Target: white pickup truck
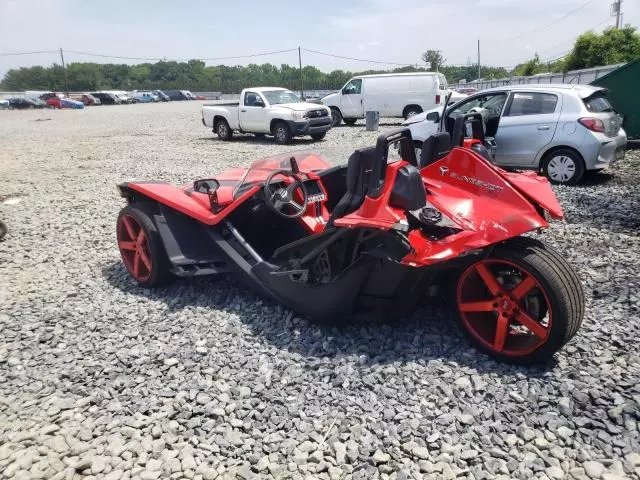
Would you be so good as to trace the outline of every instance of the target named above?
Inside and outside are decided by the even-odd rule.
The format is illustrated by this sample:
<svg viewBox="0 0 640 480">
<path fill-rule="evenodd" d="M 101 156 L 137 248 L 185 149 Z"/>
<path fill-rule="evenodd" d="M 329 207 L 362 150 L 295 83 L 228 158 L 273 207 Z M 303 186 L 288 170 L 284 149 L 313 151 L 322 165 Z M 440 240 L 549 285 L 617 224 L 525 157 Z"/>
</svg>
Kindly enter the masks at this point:
<svg viewBox="0 0 640 480">
<path fill-rule="evenodd" d="M 273 135 L 278 144 L 288 144 L 293 137 L 309 135 L 315 140 L 322 140 L 332 125 L 331 110 L 327 107 L 316 104 L 301 102 L 298 96 L 289 90 L 282 88 L 268 87 L 242 89 L 239 102 L 210 105 L 203 105 L 202 110 L 202 121 L 204 125 L 210 128 L 223 140 L 230 140 L 235 132 L 256 134 L 256 136 Z"/>
</svg>

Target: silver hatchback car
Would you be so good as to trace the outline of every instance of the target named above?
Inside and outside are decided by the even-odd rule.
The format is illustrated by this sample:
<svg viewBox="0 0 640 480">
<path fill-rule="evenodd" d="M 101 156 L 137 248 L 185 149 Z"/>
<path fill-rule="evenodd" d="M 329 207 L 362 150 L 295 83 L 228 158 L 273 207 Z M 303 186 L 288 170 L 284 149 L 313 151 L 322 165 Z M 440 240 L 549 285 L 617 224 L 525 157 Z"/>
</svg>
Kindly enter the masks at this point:
<svg viewBox="0 0 640 480">
<path fill-rule="evenodd" d="M 577 184 L 587 170 L 601 170 L 624 157 L 627 140 L 626 133 L 621 127 L 621 118 L 613 109 L 606 97 L 606 89 L 588 85 L 549 84 L 545 85 L 523 85 L 498 87 L 479 92 L 447 108 L 449 123 L 458 115 L 475 112 L 481 113 L 484 120 L 486 137 L 493 137 L 495 144 L 495 164 L 508 168 L 541 170 L 553 183 L 566 184 Z M 404 124 L 410 128 L 417 147 L 429 136 L 437 131 L 442 111 L 441 107 L 409 118 Z"/>
</svg>

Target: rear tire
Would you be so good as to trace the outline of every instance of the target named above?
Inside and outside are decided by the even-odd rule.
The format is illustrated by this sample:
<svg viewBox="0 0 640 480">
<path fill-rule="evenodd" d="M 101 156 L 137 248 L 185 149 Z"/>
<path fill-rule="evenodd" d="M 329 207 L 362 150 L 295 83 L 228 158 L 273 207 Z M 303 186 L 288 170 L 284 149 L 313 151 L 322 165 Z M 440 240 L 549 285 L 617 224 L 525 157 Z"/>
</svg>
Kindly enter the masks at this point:
<svg viewBox="0 0 640 480">
<path fill-rule="evenodd" d="M 357 119 L 355 118 L 344 118 L 343 120 L 346 125 L 354 125 L 357 121 Z"/>
<path fill-rule="evenodd" d="M 319 141 L 323 140 L 326 136 L 326 132 L 322 132 L 324 133 L 312 134 L 311 137 L 314 141 Z"/>
<path fill-rule="evenodd" d="M 216 122 L 215 126 L 215 130 L 220 140 L 227 141 L 231 140 L 233 136 L 233 132 L 230 128 L 229 124 L 225 119 L 221 119 Z"/>
<path fill-rule="evenodd" d="M 332 122 L 332 127 L 336 127 L 340 125 L 342 123 L 343 119 L 341 112 L 336 108 L 331 108 Z"/>
<path fill-rule="evenodd" d="M 461 327 L 474 345 L 494 358 L 508 363 L 523 364 L 545 363 L 576 334 L 583 320 L 585 299 L 580 281 L 575 271 L 558 252 L 538 241 L 527 237 L 518 237 L 498 245 L 487 258 L 478 261 L 466 268 L 457 280 L 456 291 L 456 305 Z M 482 276 L 481 269 L 496 281 L 499 292 L 496 296 L 490 290 L 490 283 Z M 507 284 L 508 276 L 503 275 L 505 270 L 521 274 L 519 283 Z M 476 286 L 468 283 L 476 277 Z M 477 279 L 481 282 L 478 290 Z"/>
<path fill-rule="evenodd" d="M 422 108 L 420 106 L 412 105 L 413 106 L 408 106 L 404 108 L 403 116 L 405 120 L 423 112 Z"/>
<path fill-rule="evenodd" d="M 154 222 L 153 217 L 156 207 L 155 203 L 144 202 L 130 204 L 121 210 L 118 217 L 116 229 L 118 244 L 124 265 L 131 276 L 142 287 L 154 287 L 162 285 L 171 281 L 175 278 L 171 272 L 171 264 L 168 258 L 160 236 Z"/>
<path fill-rule="evenodd" d="M 290 143 L 292 139 L 292 135 L 288 125 L 283 121 L 277 123 L 274 127 L 273 132 L 275 139 L 276 143 L 283 145 Z"/>
<path fill-rule="evenodd" d="M 574 151 L 569 149 L 558 149 L 546 154 L 542 163 L 543 174 L 554 184 L 571 185 L 576 185 L 582 178 L 586 170 L 584 162 L 580 155 Z"/>
</svg>

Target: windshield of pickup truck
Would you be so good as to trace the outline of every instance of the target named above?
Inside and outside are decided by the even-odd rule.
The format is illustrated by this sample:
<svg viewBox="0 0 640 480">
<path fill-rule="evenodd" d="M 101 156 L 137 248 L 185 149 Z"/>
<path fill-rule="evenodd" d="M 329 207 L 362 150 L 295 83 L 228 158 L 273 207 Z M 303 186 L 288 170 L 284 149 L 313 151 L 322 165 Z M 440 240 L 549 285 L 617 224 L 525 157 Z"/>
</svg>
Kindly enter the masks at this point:
<svg viewBox="0 0 640 480">
<path fill-rule="evenodd" d="M 270 105 L 284 104 L 289 103 L 300 103 L 301 101 L 299 97 L 294 93 L 290 91 L 286 90 L 275 90 L 273 91 L 266 91 L 262 92 L 265 97 Z"/>
</svg>

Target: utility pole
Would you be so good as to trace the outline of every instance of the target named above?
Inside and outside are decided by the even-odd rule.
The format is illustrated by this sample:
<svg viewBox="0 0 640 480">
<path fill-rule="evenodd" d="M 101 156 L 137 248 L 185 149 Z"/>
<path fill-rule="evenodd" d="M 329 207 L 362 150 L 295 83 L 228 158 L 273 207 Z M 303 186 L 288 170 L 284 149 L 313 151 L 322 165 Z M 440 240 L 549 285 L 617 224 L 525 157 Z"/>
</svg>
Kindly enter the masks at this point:
<svg viewBox="0 0 640 480">
<path fill-rule="evenodd" d="M 302 65 L 301 56 L 301 48 L 299 45 L 298 49 L 299 59 L 300 79 L 300 92 L 301 98 L 304 102 L 304 81 Z"/>
<path fill-rule="evenodd" d="M 611 14 L 612 16 L 616 16 L 616 29 L 619 29 L 621 25 L 622 17 L 621 4 L 622 6 L 622 0 L 616 0 L 611 6 Z"/>
<path fill-rule="evenodd" d="M 63 71 L 65 85 L 66 91 L 66 96 L 69 97 L 69 88 L 67 75 L 63 52 L 62 48 L 60 48 L 60 54 Z"/>
<path fill-rule="evenodd" d="M 480 80 L 481 76 L 481 72 L 480 53 L 480 41 L 479 38 L 477 43 L 478 47 L 477 53 L 478 69 L 478 81 Z"/>
</svg>

